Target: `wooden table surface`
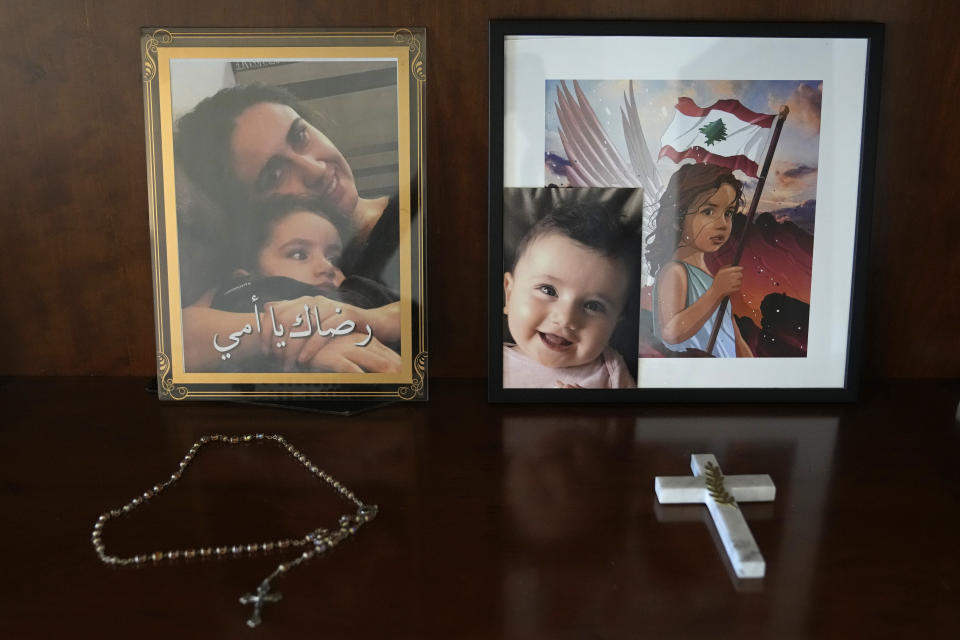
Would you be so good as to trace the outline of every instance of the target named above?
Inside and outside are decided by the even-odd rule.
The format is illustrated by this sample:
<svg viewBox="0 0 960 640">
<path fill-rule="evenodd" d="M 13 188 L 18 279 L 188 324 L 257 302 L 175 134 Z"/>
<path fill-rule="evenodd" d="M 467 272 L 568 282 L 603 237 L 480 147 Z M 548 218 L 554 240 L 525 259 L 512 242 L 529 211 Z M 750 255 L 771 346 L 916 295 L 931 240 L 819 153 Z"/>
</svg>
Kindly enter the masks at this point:
<svg viewBox="0 0 960 640">
<path fill-rule="evenodd" d="M 955 420 L 960 384 L 936 381 L 869 383 L 857 405 L 723 406 L 511 406 L 486 404 L 483 381 L 432 380 L 430 403 L 395 405 L 349 418 L 226 403 L 162 403 L 144 391 L 145 380 L 134 378 L 1 379 L 2 437 L 3 580 L 0 584 L 0 638 L 665 638 L 922 637 L 953 634 L 960 623 L 960 466 L 957 456 L 960 426 Z M 237 602 L 292 552 L 224 560 L 165 561 L 136 569 L 103 566 L 89 542 L 95 518 L 169 477 L 190 445 L 203 434 L 279 433 L 367 502 L 379 504 L 380 515 L 348 541 L 274 582 L 283 601 L 267 605 L 257 630 L 244 626 L 251 608 Z M 105 527 L 106 551 L 120 555 L 297 536 L 334 522 L 349 507 L 275 446 L 205 447 L 173 489 Z M 655 475 L 688 475 L 690 453 L 714 452 L 726 474 L 770 473 L 778 488 L 775 503 L 742 506 L 768 565 L 763 580 L 735 580 L 704 506 L 658 506 L 653 489 Z"/>
</svg>

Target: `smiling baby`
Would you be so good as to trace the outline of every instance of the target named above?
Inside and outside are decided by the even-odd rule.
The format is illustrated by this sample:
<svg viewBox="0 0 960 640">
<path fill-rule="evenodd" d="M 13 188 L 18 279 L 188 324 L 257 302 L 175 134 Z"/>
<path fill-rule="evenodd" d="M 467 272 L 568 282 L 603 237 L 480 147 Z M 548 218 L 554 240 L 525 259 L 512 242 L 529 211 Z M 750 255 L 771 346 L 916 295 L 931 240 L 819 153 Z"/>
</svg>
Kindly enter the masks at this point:
<svg viewBox="0 0 960 640">
<path fill-rule="evenodd" d="M 622 388 L 636 386 L 623 360 L 607 343 L 624 312 L 632 275 L 631 256 L 634 246 L 615 212 L 598 205 L 574 204 L 555 209 L 539 220 L 521 240 L 512 269 L 504 274 L 504 308 L 513 342 L 503 344 L 503 387 L 508 388 Z"/>
</svg>

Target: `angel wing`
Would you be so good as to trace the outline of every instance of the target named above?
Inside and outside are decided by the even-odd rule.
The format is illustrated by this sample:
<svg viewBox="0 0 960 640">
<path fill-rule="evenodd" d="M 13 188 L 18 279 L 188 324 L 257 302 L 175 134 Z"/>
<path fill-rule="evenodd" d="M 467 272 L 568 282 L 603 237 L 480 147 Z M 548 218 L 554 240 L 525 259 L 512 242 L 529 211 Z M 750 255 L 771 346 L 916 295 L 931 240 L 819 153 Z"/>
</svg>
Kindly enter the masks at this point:
<svg viewBox="0 0 960 640">
<path fill-rule="evenodd" d="M 623 158 L 605 131 L 578 82 L 573 80 L 573 95 L 563 81 L 557 88 L 557 98 L 555 105 L 560 123 L 559 136 L 568 160 L 561 166 L 572 186 L 589 187 L 638 187 L 643 189 L 645 203 L 650 204 L 657 202 L 664 188 L 653 159 L 647 147 L 635 101 L 632 80 L 629 83 L 629 96 L 624 94 L 624 104 L 620 110 L 625 143 L 630 161 Z"/>
<path fill-rule="evenodd" d="M 632 80 L 629 80 L 629 94 L 624 94 L 624 105 L 621 109 L 621 119 L 628 152 L 636 174 L 640 178 L 644 191 L 650 202 L 657 202 L 664 191 L 664 186 L 662 182 L 654 160 L 650 154 L 640 121 L 634 93 Z"/>
</svg>

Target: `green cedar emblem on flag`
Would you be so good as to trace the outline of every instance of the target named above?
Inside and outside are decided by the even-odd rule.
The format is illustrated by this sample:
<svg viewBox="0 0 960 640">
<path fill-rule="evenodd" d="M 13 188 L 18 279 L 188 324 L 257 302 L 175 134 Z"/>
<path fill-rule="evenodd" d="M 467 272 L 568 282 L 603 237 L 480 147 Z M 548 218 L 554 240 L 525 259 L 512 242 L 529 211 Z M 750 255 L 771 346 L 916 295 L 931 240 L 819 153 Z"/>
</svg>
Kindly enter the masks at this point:
<svg viewBox="0 0 960 640">
<path fill-rule="evenodd" d="M 716 142 L 720 142 L 725 140 L 727 136 L 726 128 L 724 122 L 720 119 L 716 120 L 703 126 L 699 130 L 706 138 L 706 145 L 709 146 Z"/>
</svg>

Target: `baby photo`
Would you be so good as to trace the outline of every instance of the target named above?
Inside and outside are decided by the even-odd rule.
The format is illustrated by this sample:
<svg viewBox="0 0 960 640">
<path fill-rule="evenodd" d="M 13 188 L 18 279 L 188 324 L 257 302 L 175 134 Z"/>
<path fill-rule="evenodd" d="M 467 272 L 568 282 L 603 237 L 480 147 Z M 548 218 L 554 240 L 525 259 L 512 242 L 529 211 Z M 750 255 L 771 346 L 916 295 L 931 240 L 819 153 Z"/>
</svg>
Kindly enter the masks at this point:
<svg viewBox="0 0 960 640">
<path fill-rule="evenodd" d="M 641 252 L 642 191 L 634 189 L 516 189 L 505 189 L 503 301 L 504 307 L 503 388 L 544 388 L 595 389 L 635 387 L 638 301 L 636 280 L 639 275 Z"/>
</svg>

